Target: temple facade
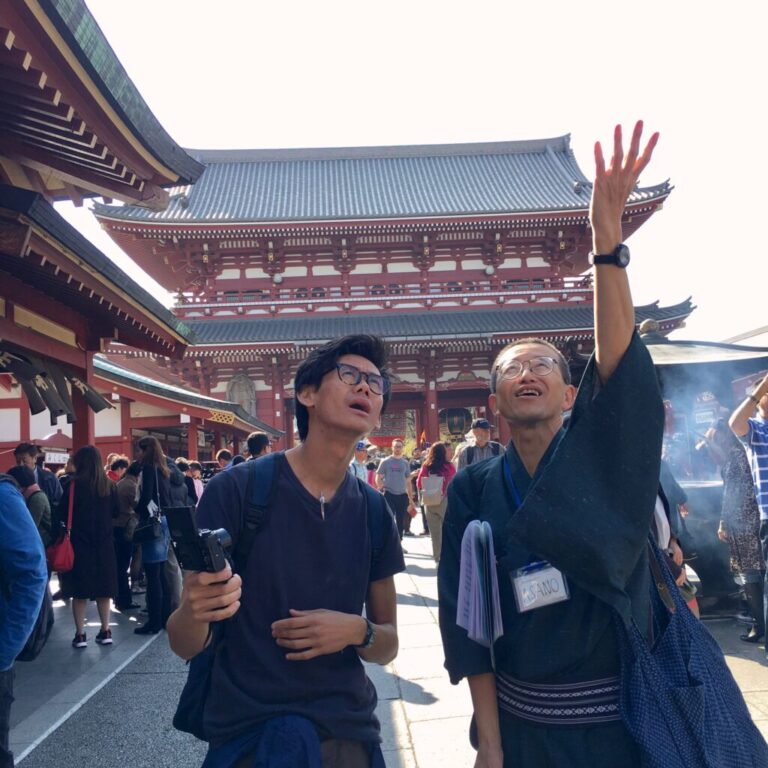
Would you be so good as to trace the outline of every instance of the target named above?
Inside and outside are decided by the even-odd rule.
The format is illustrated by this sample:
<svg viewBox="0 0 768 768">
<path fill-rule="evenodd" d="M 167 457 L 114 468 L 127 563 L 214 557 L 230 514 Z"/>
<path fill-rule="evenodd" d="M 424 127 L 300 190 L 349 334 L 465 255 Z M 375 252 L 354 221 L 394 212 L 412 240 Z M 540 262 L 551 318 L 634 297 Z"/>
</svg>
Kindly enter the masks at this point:
<svg viewBox="0 0 768 768">
<path fill-rule="evenodd" d="M 197 337 L 178 362 L 111 343 L 108 356 L 133 369 L 198 388 L 202 393 L 239 402 L 252 415 L 286 434 L 286 445 L 293 443 L 292 379 L 297 365 L 312 347 L 345 333 L 368 332 L 384 336 L 391 346 L 394 387 L 389 413 L 373 439 L 381 443 L 410 430 L 431 442 L 447 432 L 463 430 L 468 415 L 483 414 L 487 404 L 489 367 L 500 347 L 517 338 L 538 335 L 575 354 L 589 352 L 593 346 L 592 285 L 587 259 L 592 239 L 587 215 L 592 185 L 577 164 L 567 135 L 553 139 L 479 144 L 292 150 L 188 151 L 205 169 L 197 182 L 170 188 L 168 207 L 95 205 L 95 215 L 116 242 L 176 298 L 173 312 Z M 623 219 L 625 239 L 662 207 L 672 188 L 664 183 L 633 191 Z M 655 318 L 664 334 L 679 326 L 693 309 L 689 300 L 673 306 L 638 306 L 637 319 Z"/>
</svg>

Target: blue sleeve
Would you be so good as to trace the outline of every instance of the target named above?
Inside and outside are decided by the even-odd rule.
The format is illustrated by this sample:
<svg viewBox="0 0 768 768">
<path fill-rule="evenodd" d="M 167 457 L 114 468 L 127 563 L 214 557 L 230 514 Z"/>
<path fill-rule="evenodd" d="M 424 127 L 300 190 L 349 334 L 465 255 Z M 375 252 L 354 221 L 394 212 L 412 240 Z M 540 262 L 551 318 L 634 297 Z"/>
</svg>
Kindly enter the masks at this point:
<svg viewBox="0 0 768 768">
<path fill-rule="evenodd" d="M 9 669 L 25 643 L 34 626 L 41 604 L 48 577 L 42 542 L 21 493 L 8 482 L 0 482 L 0 567 L 0 583 L 2 587 L 0 594 L 0 671 Z"/>
</svg>

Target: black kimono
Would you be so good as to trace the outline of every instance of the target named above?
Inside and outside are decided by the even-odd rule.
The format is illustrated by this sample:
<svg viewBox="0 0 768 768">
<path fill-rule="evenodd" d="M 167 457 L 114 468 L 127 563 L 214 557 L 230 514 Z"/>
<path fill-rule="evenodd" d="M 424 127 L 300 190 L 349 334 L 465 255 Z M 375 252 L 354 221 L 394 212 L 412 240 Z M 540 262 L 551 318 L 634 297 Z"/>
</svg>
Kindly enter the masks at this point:
<svg viewBox="0 0 768 768">
<path fill-rule="evenodd" d="M 568 428 L 555 437 L 533 478 L 529 477 L 511 442 L 505 455 L 466 467 L 449 486 L 442 555 L 438 575 L 441 628 L 448 672 L 454 684 L 466 676 L 492 672 L 489 650 L 469 639 L 456 620 L 461 540 L 466 525 L 473 519 L 487 520 L 493 530 L 504 631 L 495 645 L 497 688 L 503 676 L 535 686 L 560 686 L 564 691 L 587 681 L 615 680 L 619 673 L 618 647 L 614 627 L 615 612 L 645 628 L 647 624 L 649 579 L 645 547 L 658 489 L 663 409 L 653 366 L 646 349 L 636 336 L 610 380 L 600 388 L 593 360 L 586 371 Z M 639 764 L 634 744 L 615 713 L 612 721 L 554 725 L 538 723 L 515 716 L 502 708 L 500 714 L 505 765 L 526 768 L 581 766 L 625 767 Z M 547 560 L 566 575 L 571 599 L 523 613 L 517 612 L 511 577 L 516 570 L 536 560 Z M 519 509 L 514 496 L 524 500 Z M 511 481 L 503 464 L 508 461 Z"/>
</svg>

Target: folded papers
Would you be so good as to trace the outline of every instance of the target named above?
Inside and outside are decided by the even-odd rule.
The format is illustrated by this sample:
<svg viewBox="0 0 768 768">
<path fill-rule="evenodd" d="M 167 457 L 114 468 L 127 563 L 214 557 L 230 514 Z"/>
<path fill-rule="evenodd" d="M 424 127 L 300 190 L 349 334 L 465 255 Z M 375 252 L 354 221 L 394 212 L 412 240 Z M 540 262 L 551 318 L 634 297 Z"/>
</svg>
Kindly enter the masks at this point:
<svg viewBox="0 0 768 768">
<path fill-rule="evenodd" d="M 503 629 L 499 595 L 498 580 L 491 527 L 487 522 L 474 520 L 468 524 L 462 539 L 459 587 L 456 624 L 465 629 L 469 638 L 490 649 L 492 667 L 495 669 L 494 643 L 503 633 Z"/>
</svg>

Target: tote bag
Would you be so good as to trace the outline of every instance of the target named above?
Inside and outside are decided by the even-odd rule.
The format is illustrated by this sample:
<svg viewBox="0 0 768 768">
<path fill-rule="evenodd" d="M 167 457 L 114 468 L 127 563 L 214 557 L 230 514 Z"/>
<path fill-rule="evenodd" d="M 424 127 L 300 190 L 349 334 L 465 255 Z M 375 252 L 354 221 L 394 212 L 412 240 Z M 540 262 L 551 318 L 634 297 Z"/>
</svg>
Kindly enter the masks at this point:
<svg viewBox="0 0 768 768">
<path fill-rule="evenodd" d="M 721 650 L 706 628 L 687 608 L 655 543 L 649 542 L 649 557 L 652 575 L 658 592 L 652 595 L 654 625 L 662 629 L 651 648 L 634 622 L 627 625 L 616 616 L 621 662 L 621 680 L 620 707 L 623 721 L 643 753 L 647 768 L 768 768 L 768 747 L 751 718 L 739 689 L 726 663 Z"/>
<path fill-rule="evenodd" d="M 442 476 L 434 475 L 426 475 L 421 478 L 421 503 L 426 506 L 438 506 L 442 501 L 444 497 L 443 490 L 443 486 L 444 480 Z"/>
</svg>

